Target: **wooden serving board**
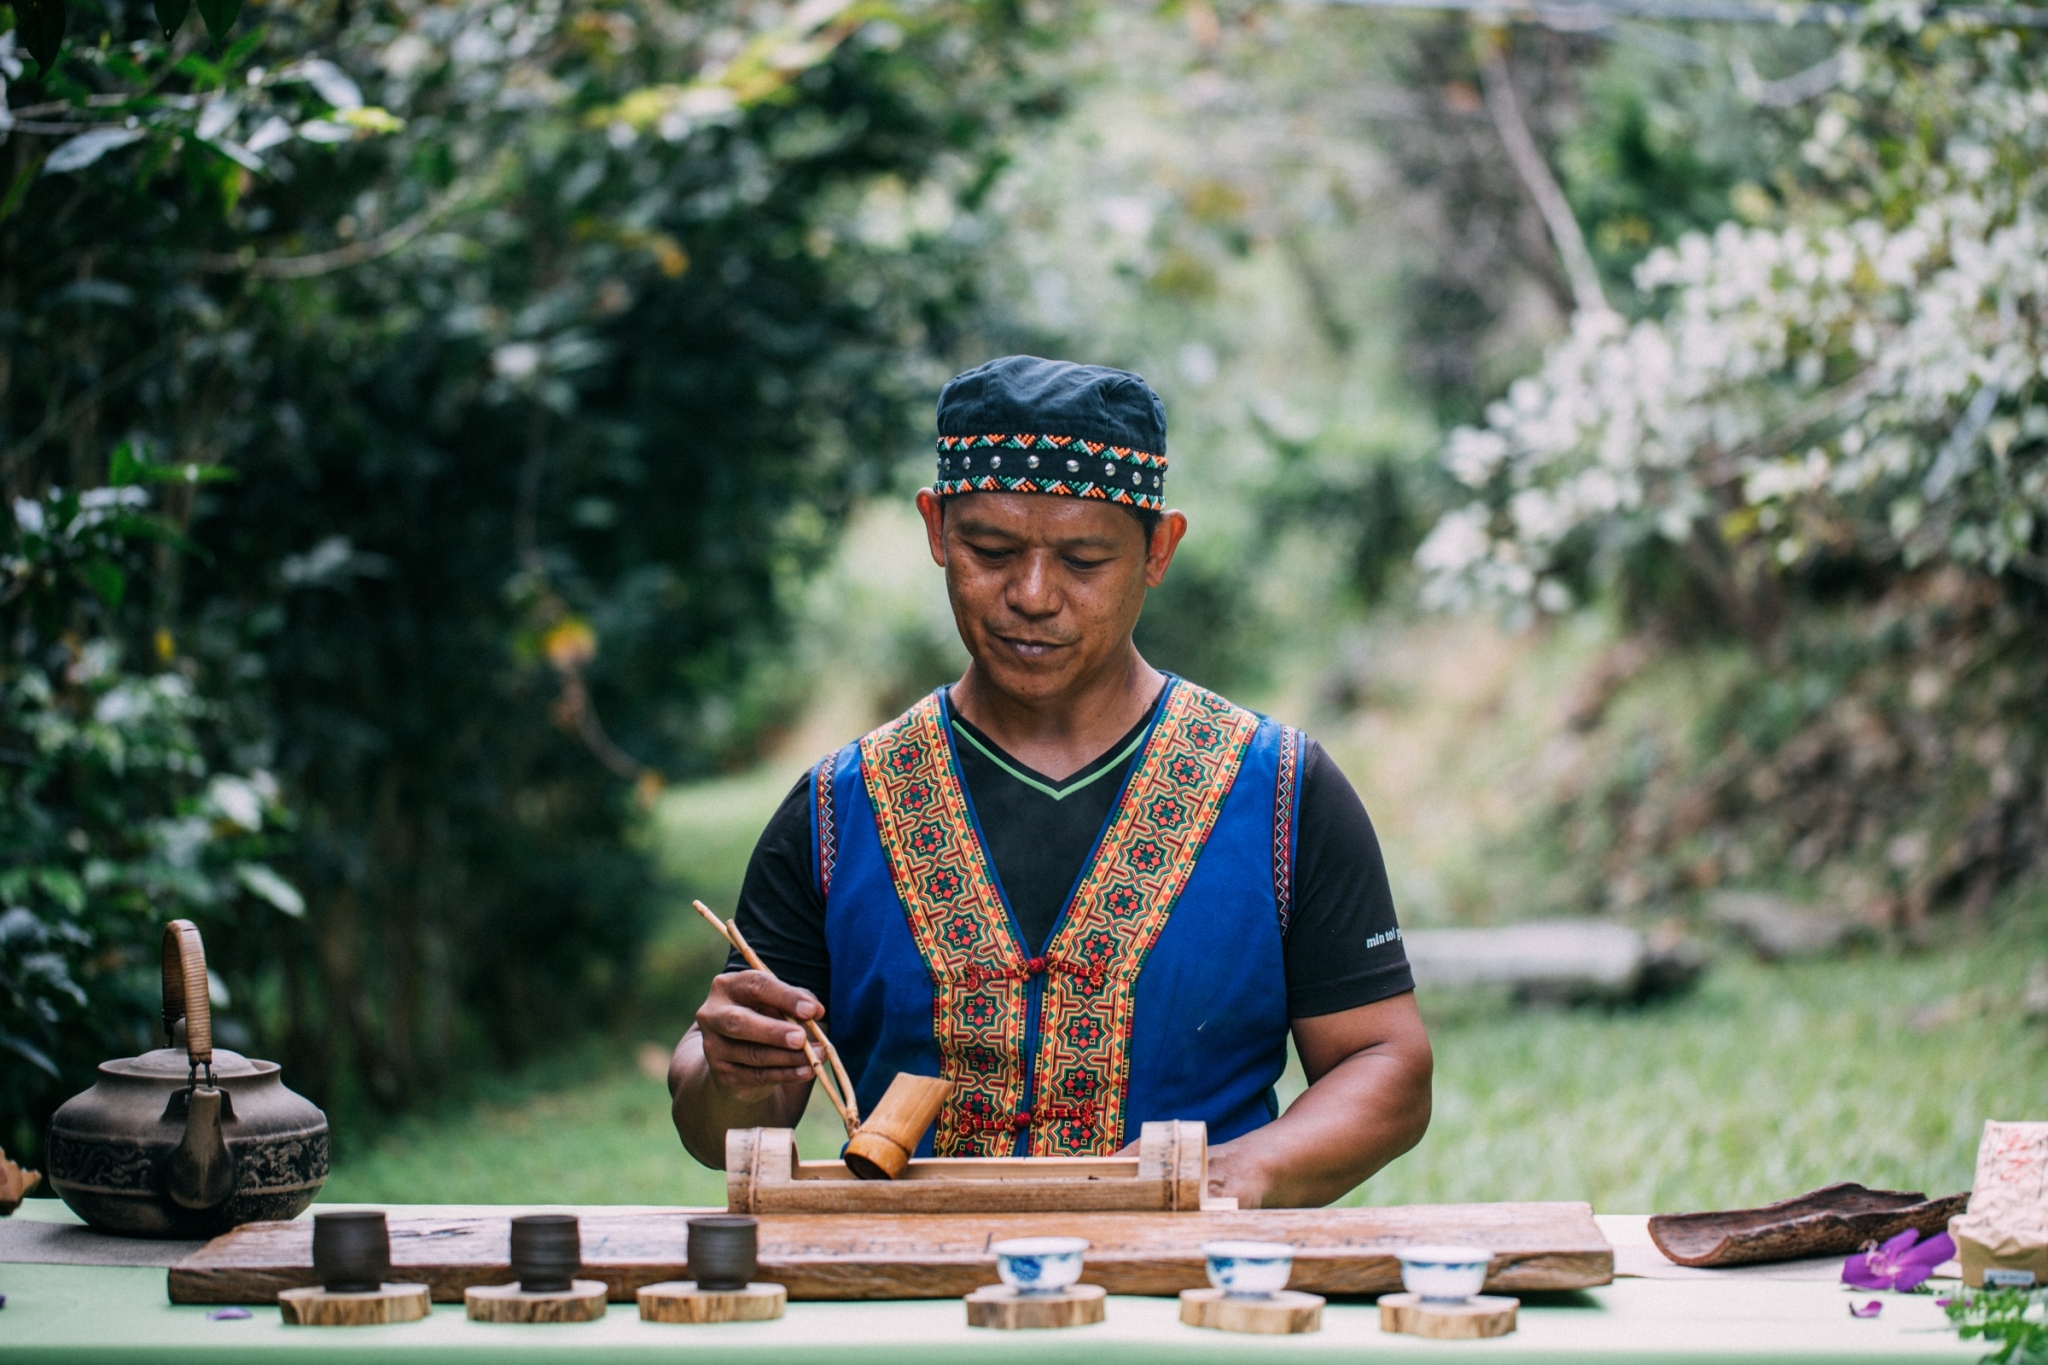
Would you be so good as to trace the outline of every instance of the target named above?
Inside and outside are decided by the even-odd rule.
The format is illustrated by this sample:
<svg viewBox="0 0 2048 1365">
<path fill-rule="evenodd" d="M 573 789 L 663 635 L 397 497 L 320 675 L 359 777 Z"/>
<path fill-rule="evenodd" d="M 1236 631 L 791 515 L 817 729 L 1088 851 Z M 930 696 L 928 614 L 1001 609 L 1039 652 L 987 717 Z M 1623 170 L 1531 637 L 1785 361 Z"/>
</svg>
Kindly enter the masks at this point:
<svg viewBox="0 0 2048 1365">
<path fill-rule="evenodd" d="M 1588 1204 L 1573 1202 L 1173 1213 L 824 1214 L 759 1216 L 759 1280 L 785 1285 L 791 1300 L 870 1300 L 961 1297 L 993 1279 L 993 1241 L 1039 1235 L 1081 1236 L 1090 1242 L 1083 1278 L 1113 1293 L 1168 1296 L 1207 1284 L 1201 1244 L 1214 1240 L 1286 1242 L 1298 1247 L 1290 1288 L 1323 1294 L 1370 1294 L 1400 1288 L 1395 1248 L 1420 1243 L 1479 1245 L 1494 1253 L 1487 1288 L 1496 1292 L 1582 1288 L 1610 1282 L 1614 1252 L 1596 1226 Z M 282 1289 L 316 1283 L 311 1260 L 311 1220 L 249 1224 L 217 1238 L 169 1269 L 169 1294 L 176 1303 L 269 1303 Z M 461 1302 L 466 1288 L 510 1280 L 508 1214 L 412 1216 L 393 1208 L 387 1215 L 395 1277 L 426 1282 L 437 1302 Z M 610 1210 L 579 1208 L 584 1279 L 603 1280 L 613 1302 L 630 1302 L 644 1285 L 691 1278 L 684 1253 L 687 1219 L 723 1209 Z"/>
</svg>

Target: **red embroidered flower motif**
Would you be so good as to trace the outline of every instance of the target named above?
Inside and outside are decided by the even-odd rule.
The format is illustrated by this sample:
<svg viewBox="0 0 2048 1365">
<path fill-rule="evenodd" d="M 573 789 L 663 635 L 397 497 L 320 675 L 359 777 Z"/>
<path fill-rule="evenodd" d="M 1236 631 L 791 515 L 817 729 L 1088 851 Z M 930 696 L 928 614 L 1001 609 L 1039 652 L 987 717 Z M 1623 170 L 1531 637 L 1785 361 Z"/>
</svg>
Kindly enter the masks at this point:
<svg viewBox="0 0 2048 1365">
<path fill-rule="evenodd" d="M 974 916 L 966 913 L 952 915 L 947 921 L 942 931 L 944 939 L 952 948 L 964 950 L 973 947 L 980 939 L 980 928 Z M 926 883 L 934 896 L 950 896 L 956 893 L 962 883 L 958 875 L 950 869 L 941 869 Z M 940 890 L 942 880 L 949 889 Z"/>
<path fill-rule="evenodd" d="M 1103 961 L 1109 957 L 1116 945 L 1116 937 L 1105 931 L 1097 930 L 1084 937 L 1080 946 L 1086 960 L 1091 964 Z"/>
<path fill-rule="evenodd" d="M 1205 750 L 1213 749 L 1221 739 L 1221 733 L 1212 723 L 1200 720 L 1189 722 L 1183 732 L 1188 741 L 1198 748 Z"/>
<path fill-rule="evenodd" d="M 971 1072 L 983 1075 L 993 1074 L 1000 1069 L 1000 1060 L 997 1051 L 991 1047 L 976 1045 L 963 1049 L 961 1055 L 962 1064 Z M 987 1098 L 977 1097 L 979 1101 L 978 1107 L 971 1111 L 985 1116 L 991 1111 Z"/>
<path fill-rule="evenodd" d="M 1070 1119 L 1060 1122 L 1058 1129 L 1059 1140 L 1066 1148 L 1086 1150 L 1092 1143 L 1094 1132 L 1092 1127 L 1080 1120 Z"/>
<path fill-rule="evenodd" d="M 1154 799 L 1148 806 L 1148 814 L 1153 823 L 1165 829 L 1176 829 L 1186 821 L 1187 811 L 1183 803 L 1173 797 L 1160 797 Z"/>
<path fill-rule="evenodd" d="M 1163 848 L 1153 840 L 1141 840 L 1130 847 L 1126 854 L 1126 859 L 1130 866 L 1141 873 L 1148 874 L 1158 871 L 1164 866 L 1166 859 Z"/>
<path fill-rule="evenodd" d="M 998 1014 L 996 1001 L 987 994 L 978 993 L 964 1002 L 961 1009 L 962 1018 L 967 1025 L 974 1028 L 986 1028 L 995 1024 Z"/>
<path fill-rule="evenodd" d="M 906 784 L 899 796 L 904 808 L 913 813 L 921 812 L 931 804 L 936 793 L 929 783 L 921 780 Z"/>
<path fill-rule="evenodd" d="M 910 836 L 909 843 L 912 850 L 921 855 L 929 856 L 937 852 L 944 846 L 945 838 L 943 828 L 936 822 L 925 822 L 917 827 Z"/>
<path fill-rule="evenodd" d="M 1074 1047 L 1081 1049 L 1092 1048 L 1103 1039 L 1105 1032 L 1100 1022 L 1090 1015 L 1079 1015 L 1069 1020 L 1064 1030 L 1065 1040 Z"/>
<path fill-rule="evenodd" d="M 1104 898 L 1104 905 L 1111 914 L 1120 918 L 1135 915 L 1142 908 L 1142 900 L 1136 888 L 1127 884 L 1117 886 L 1108 891 Z"/>
<path fill-rule="evenodd" d="M 1184 755 L 1173 758 L 1168 765 L 1168 774 L 1178 785 L 1191 786 L 1200 781 L 1204 773 L 1202 765 L 1192 758 Z"/>
<path fill-rule="evenodd" d="M 1091 1102 L 1101 1086 L 1101 1078 L 1092 1072 L 1078 1067 L 1068 1067 L 1062 1074 L 1060 1080 L 1060 1091 L 1075 1103 L 1086 1104 Z"/>
<path fill-rule="evenodd" d="M 885 761 L 888 767 L 897 774 L 906 776 L 915 771 L 919 764 L 920 756 L 916 746 L 909 744 L 903 744 L 891 749 L 887 755 Z"/>
</svg>

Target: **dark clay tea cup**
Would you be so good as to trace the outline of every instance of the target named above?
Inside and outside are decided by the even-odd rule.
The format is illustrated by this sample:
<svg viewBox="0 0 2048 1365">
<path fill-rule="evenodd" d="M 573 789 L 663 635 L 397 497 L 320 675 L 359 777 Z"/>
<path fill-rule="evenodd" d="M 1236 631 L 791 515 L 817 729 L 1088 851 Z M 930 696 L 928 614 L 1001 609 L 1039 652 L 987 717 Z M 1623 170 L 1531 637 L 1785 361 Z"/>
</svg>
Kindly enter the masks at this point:
<svg viewBox="0 0 2048 1365">
<path fill-rule="evenodd" d="M 381 1211 L 341 1211 L 315 1214 L 313 1238 L 313 1264 L 323 1286 L 330 1293 L 374 1292 L 379 1289 L 390 1271 L 390 1246 L 385 1214 Z"/>
<path fill-rule="evenodd" d="M 538 1214 L 511 1218 L 510 1241 L 511 1270 L 518 1280 L 522 1291 L 530 1293 L 559 1293 L 568 1291 L 581 1268 L 579 1223 L 575 1216 L 562 1214 Z"/>
<path fill-rule="evenodd" d="M 691 1276 L 700 1290 L 733 1291 L 745 1288 L 752 1280 L 757 1270 L 757 1222 L 753 1217 L 733 1216 L 709 1216 L 689 1220 L 686 1255 Z"/>
</svg>

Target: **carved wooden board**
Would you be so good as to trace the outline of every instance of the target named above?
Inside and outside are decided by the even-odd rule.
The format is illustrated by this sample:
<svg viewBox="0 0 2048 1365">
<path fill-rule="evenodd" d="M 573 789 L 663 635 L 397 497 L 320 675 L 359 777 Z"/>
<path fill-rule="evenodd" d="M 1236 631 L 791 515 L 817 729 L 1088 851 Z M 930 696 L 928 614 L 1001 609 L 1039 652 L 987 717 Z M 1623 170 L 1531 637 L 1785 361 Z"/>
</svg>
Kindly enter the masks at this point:
<svg viewBox="0 0 2048 1365">
<path fill-rule="evenodd" d="M 1037 1235 L 1082 1236 L 1091 1243 L 1083 1278 L 1114 1293 L 1170 1296 L 1207 1283 L 1200 1244 L 1213 1240 L 1279 1241 L 1298 1247 L 1290 1288 L 1323 1294 L 1381 1293 L 1400 1288 L 1394 1248 L 1417 1243 L 1480 1245 L 1494 1252 L 1487 1287 L 1494 1292 L 1581 1288 L 1610 1282 L 1614 1256 L 1585 1203 L 1507 1203 L 1374 1208 L 1166 1213 L 1077 1213 L 761 1215 L 758 1279 L 785 1285 L 792 1300 L 850 1300 L 960 1297 L 996 1279 L 991 1241 Z M 283 1289 L 313 1283 L 310 1220 L 250 1224 L 225 1234 L 170 1268 L 169 1297 L 178 1303 L 269 1303 Z M 388 1212 L 394 1275 L 428 1283 L 436 1301 L 460 1302 L 467 1287 L 509 1281 L 509 1215 L 407 1216 L 401 1206 Z M 613 1302 L 631 1302 L 642 1285 L 690 1278 L 684 1251 L 687 1219 L 722 1209 L 608 1210 L 594 1206 L 579 1213 L 584 1263 L 580 1278 L 605 1281 Z"/>
</svg>

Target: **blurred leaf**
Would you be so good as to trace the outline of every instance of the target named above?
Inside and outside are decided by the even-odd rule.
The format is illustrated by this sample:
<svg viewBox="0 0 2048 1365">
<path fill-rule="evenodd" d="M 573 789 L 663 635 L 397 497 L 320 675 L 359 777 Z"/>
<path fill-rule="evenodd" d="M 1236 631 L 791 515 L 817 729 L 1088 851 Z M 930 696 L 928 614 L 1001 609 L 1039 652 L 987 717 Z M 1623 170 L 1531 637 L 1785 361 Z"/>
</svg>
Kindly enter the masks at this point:
<svg viewBox="0 0 2048 1365">
<path fill-rule="evenodd" d="M 197 0 L 199 11 L 210 36 L 217 48 L 221 45 L 239 13 L 242 6 L 242 0 Z"/>
<path fill-rule="evenodd" d="M 16 176 L 4 198 L 0 200 L 0 222 L 4 222 L 17 210 L 42 170 L 42 163 L 31 157 Z"/>
<path fill-rule="evenodd" d="M 166 41 L 173 37 L 189 13 L 191 0 L 153 0 L 155 14 Z"/>
<path fill-rule="evenodd" d="M 348 126 L 370 134 L 390 134 L 404 129 L 405 121 L 396 117 L 380 106 L 346 108 L 338 114 L 338 121 Z"/>
<path fill-rule="evenodd" d="M 295 918 L 303 916 L 306 906 L 302 894 L 274 870 L 264 864 L 244 863 L 235 868 L 236 877 L 247 889 L 285 914 Z"/>
<path fill-rule="evenodd" d="M 16 16 L 23 43 L 39 65 L 39 78 L 48 79 L 59 57 L 66 25 L 66 8 L 63 0 L 17 0 Z"/>
<path fill-rule="evenodd" d="M 319 97 L 335 110 L 343 113 L 361 108 L 364 102 L 361 90 L 349 76 L 332 62 L 320 59 L 308 59 L 290 72 L 305 80 Z"/>
<path fill-rule="evenodd" d="M 92 165 L 109 152 L 133 144 L 143 138 L 142 130 L 116 127 L 96 129 L 79 135 L 59 145 L 44 162 L 43 171 L 49 174 L 77 171 Z"/>
<path fill-rule="evenodd" d="M 54 1078 L 60 1075 L 57 1065 L 49 1055 L 29 1042 L 6 1030 L 0 1030 L 0 1046 L 14 1053 Z"/>
<path fill-rule="evenodd" d="M 96 595 L 111 609 L 118 608 L 125 593 L 127 576 L 119 567 L 104 559 L 92 559 L 80 566 L 79 572 Z"/>
</svg>

